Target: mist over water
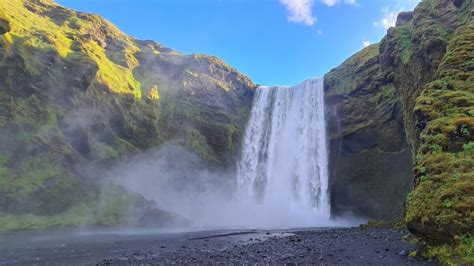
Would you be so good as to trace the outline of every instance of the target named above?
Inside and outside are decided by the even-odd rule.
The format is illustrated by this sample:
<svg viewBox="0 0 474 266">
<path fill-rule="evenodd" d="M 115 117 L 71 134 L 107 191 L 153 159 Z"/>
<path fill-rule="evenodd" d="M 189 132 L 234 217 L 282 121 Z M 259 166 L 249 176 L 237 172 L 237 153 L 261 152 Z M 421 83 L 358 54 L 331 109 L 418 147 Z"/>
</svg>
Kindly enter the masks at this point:
<svg viewBox="0 0 474 266">
<path fill-rule="evenodd" d="M 234 229 L 247 228 L 277 229 L 299 227 L 315 227 L 348 226 L 359 222 L 354 220 L 335 220 L 330 218 L 330 206 L 328 190 L 328 157 L 324 111 L 323 79 L 312 79 L 293 87 L 261 87 L 257 89 L 251 114 L 243 141 L 240 159 L 237 163 L 237 170 L 211 170 L 195 155 L 176 143 L 171 142 L 163 146 L 158 150 L 143 154 L 117 168 L 113 175 L 118 177 L 119 183 L 130 190 L 137 192 L 156 203 L 160 209 L 175 213 L 187 219 L 193 228 L 230 228 Z"/>
</svg>

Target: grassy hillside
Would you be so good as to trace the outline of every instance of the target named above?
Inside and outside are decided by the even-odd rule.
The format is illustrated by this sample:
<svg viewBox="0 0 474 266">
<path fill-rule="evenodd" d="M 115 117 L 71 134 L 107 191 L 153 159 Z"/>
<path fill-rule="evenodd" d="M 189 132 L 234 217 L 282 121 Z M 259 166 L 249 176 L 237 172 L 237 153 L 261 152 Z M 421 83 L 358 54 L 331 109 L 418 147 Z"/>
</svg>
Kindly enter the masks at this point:
<svg viewBox="0 0 474 266">
<path fill-rule="evenodd" d="M 128 207 L 137 204 L 147 206 L 151 204 L 131 194 L 128 199 L 120 200 L 121 193 L 106 193 L 111 186 L 115 192 L 121 189 L 105 182 L 103 170 L 142 151 L 158 147 L 168 140 L 172 140 L 194 152 L 204 161 L 215 167 L 231 167 L 238 151 L 245 123 L 249 113 L 255 85 L 246 77 L 216 58 L 204 55 L 184 55 L 152 41 L 138 41 L 127 36 L 109 22 L 98 16 L 66 9 L 49 0 L 0 0 L 0 229 L 32 228 L 82 223 L 114 224 L 127 222 L 121 220 L 127 213 Z M 126 205 L 97 204 L 104 199 L 105 195 Z"/>
</svg>

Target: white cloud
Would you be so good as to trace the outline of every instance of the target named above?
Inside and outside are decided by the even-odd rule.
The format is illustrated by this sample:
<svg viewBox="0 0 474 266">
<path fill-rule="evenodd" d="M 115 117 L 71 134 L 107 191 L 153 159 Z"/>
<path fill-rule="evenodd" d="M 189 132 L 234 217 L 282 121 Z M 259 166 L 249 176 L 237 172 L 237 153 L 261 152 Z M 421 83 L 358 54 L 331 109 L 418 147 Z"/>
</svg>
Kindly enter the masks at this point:
<svg viewBox="0 0 474 266">
<path fill-rule="evenodd" d="M 372 43 L 369 41 L 363 41 L 362 43 L 364 48 L 370 46 Z"/>
<path fill-rule="evenodd" d="M 280 0 L 280 4 L 284 5 L 288 12 L 289 13 L 287 17 L 289 21 L 297 23 L 302 23 L 311 26 L 317 21 L 312 12 L 314 0 Z"/>
<path fill-rule="evenodd" d="M 340 3 L 343 3 L 351 5 L 355 5 L 357 4 L 356 0 L 321 0 L 321 3 L 326 4 L 324 5 L 330 6 L 330 7 Z"/>
<path fill-rule="evenodd" d="M 333 6 L 339 2 L 338 0 L 321 0 L 322 3 L 328 6 Z"/>
<path fill-rule="evenodd" d="M 381 27 L 385 29 L 395 26 L 397 16 L 399 12 L 397 12 L 392 10 L 391 11 L 389 7 L 385 7 L 382 11 L 382 16 L 380 20 L 373 23 L 374 26 L 377 27 Z"/>
<path fill-rule="evenodd" d="M 285 7 L 288 12 L 287 19 L 291 22 L 298 23 L 302 23 L 311 26 L 316 22 L 316 18 L 313 14 L 313 8 L 315 0 L 278 0 Z M 341 3 L 357 6 L 357 0 L 318 0 L 323 4 L 327 6 L 331 7 L 337 4 Z"/>
<path fill-rule="evenodd" d="M 396 21 L 398 14 L 402 11 L 409 11 L 414 9 L 414 7 L 422 0 L 397 0 L 396 3 L 390 6 L 387 6 L 382 9 L 382 14 L 381 18 L 377 21 L 373 22 L 374 27 L 378 27 L 386 29 L 395 26 Z"/>
</svg>

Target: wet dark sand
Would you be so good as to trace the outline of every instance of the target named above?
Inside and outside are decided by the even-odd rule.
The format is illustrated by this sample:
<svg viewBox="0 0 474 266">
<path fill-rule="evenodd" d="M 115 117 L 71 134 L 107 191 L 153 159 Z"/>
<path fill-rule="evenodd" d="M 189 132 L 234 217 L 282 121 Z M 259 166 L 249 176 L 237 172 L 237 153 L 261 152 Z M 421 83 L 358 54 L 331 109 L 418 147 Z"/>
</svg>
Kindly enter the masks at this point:
<svg viewBox="0 0 474 266">
<path fill-rule="evenodd" d="M 326 265 L 436 265 L 432 262 L 423 261 L 418 258 L 410 258 L 409 253 L 416 247 L 401 239 L 407 232 L 385 228 L 347 228 L 337 229 L 310 228 L 306 229 L 280 230 L 215 230 L 172 233 L 124 231 L 111 232 L 55 232 L 35 234 L 22 233 L 18 235 L 0 235 L 0 265 L 23 265 L 27 264 L 46 265 L 54 265 L 137 264 L 187 264 L 191 263 L 206 264 L 215 263 L 226 264 L 230 263 L 239 264 L 245 263 L 276 264 L 296 263 Z"/>
</svg>

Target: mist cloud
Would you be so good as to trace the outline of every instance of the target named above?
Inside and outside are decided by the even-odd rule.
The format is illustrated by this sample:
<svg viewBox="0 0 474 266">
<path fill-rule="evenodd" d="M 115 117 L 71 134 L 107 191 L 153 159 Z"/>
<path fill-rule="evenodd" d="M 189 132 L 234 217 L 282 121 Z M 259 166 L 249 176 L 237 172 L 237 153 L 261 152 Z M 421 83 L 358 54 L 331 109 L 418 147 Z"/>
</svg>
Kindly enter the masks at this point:
<svg viewBox="0 0 474 266">
<path fill-rule="evenodd" d="M 308 216 L 306 211 L 295 209 L 289 210 L 276 206 L 259 205 L 253 198 L 247 198 L 239 194 L 235 169 L 211 169 L 193 153 L 182 146 L 176 140 L 162 145 L 159 149 L 141 154 L 121 164 L 109 173 L 113 180 L 128 190 L 143 195 L 147 200 L 154 201 L 159 209 L 173 213 L 185 218 L 193 229 L 230 228 L 234 229 L 255 228 L 287 228 L 309 226 L 345 226 L 352 225 L 359 221 L 331 221 L 313 216 Z"/>
</svg>

